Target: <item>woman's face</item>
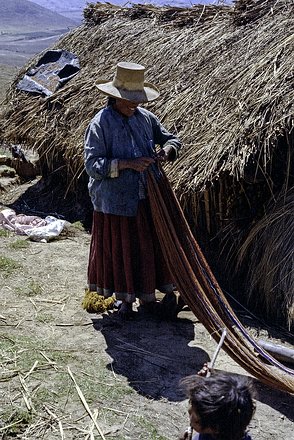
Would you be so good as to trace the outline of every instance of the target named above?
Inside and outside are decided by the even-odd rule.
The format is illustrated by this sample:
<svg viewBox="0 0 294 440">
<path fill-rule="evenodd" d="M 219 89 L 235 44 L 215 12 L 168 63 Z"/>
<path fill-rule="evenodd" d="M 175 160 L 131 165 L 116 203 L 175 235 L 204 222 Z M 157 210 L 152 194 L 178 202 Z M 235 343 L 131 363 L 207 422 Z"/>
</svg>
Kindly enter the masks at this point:
<svg viewBox="0 0 294 440">
<path fill-rule="evenodd" d="M 139 104 L 138 102 L 133 102 L 128 100 L 117 98 L 116 97 L 116 102 L 114 106 L 115 109 L 123 115 L 129 117 L 133 115 Z"/>
</svg>

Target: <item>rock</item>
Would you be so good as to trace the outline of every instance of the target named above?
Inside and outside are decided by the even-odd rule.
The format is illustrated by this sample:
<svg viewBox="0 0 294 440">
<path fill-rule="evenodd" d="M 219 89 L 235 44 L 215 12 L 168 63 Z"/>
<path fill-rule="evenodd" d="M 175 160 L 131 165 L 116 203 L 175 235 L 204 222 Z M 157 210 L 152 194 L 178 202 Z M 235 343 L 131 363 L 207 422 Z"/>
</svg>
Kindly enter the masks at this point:
<svg viewBox="0 0 294 440">
<path fill-rule="evenodd" d="M 17 175 L 14 177 L 0 177 L 0 191 L 8 191 L 8 189 L 14 185 L 19 184 L 19 178 Z"/>
<path fill-rule="evenodd" d="M 11 166 L 11 157 L 7 157 L 6 155 L 0 155 L 0 166 L 3 165 Z"/>
<path fill-rule="evenodd" d="M 12 159 L 11 161 L 11 165 L 15 170 L 16 172 L 22 179 L 27 180 L 31 180 L 35 178 L 40 172 L 38 164 L 38 162 L 32 163 L 34 162 L 23 162 L 22 160 L 16 159 Z"/>
<path fill-rule="evenodd" d="M 0 165 L 0 177 L 15 177 L 16 175 L 17 174 L 15 169 L 11 167 L 4 164 L 5 165 Z"/>
</svg>

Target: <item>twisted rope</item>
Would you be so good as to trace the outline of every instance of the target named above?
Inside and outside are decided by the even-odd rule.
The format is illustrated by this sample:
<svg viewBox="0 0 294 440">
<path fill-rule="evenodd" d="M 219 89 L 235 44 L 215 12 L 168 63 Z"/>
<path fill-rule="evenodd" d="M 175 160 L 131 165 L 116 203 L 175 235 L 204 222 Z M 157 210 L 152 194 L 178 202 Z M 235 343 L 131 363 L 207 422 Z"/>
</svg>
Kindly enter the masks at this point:
<svg viewBox="0 0 294 440">
<path fill-rule="evenodd" d="M 216 341 L 220 340 L 223 328 L 227 328 L 227 334 L 223 345 L 226 353 L 248 372 L 267 385 L 294 394 L 294 371 L 279 362 L 257 344 L 238 319 L 225 297 L 212 272 L 200 248 L 191 231 L 178 201 L 163 170 L 161 177 L 158 182 L 152 173 L 148 172 L 148 191 L 153 219 L 157 232 L 159 241 L 164 252 L 169 269 L 173 274 L 178 291 L 186 303 Z"/>
</svg>

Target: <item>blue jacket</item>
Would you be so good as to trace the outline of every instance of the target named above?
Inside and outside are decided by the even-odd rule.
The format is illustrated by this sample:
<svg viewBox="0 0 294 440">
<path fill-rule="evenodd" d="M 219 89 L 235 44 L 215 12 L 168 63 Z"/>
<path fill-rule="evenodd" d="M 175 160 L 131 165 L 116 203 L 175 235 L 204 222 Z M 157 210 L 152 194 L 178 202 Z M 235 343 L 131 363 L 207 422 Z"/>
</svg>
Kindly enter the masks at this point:
<svg viewBox="0 0 294 440">
<path fill-rule="evenodd" d="M 105 213 L 127 216 L 136 216 L 139 198 L 139 187 L 140 173 L 130 169 L 121 170 L 114 178 L 112 172 L 112 165 L 116 159 L 126 159 L 138 157 L 150 157 L 154 156 L 156 144 L 162 147 L 168 144 L 172 146 L 177 153 L 181 145 L 177 137 L 168 132 L 151 112 L 138 106 L 133 116 L 126 118 L 112 108 L 112 106 L 108 106 L 97 113 L 90 123 L 85 134 L 84 154 L 86 171 L 90 177 L 88 187 L 94 210 Z M 156 165 L 151 165 L 154 172 L 158 172 Z"/>
</svg>

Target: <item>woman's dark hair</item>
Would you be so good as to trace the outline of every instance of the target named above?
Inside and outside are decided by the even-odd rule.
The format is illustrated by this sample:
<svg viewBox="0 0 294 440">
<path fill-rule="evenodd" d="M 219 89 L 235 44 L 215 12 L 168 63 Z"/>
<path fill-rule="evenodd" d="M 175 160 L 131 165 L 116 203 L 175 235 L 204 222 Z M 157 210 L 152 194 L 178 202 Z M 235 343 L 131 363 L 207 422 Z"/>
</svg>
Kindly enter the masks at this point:
<svg viewBox="0 0 294 440">
<path fill-rule="evenodd" d="M 115 104 L 116 100 L 114 97 L 110 97 L 110 95 L 107 100 L 107 106 L 110 106 Z"/>
<path fill-rule="evenodd" d="M 247 427 L 251 420 L 255 410 L 255 404 L 253 398 L 253 389 L 252 384 L 247 377 L 217 374 L 209 377 L 191 376 L 181 381 L 181 385 L 185 387 L 188 393 L 191 405 L 199 417 L 201 428 L 210 428 L 215 430 L 217 440 L 242 440 L 245 434 Z"/>
</svg>

